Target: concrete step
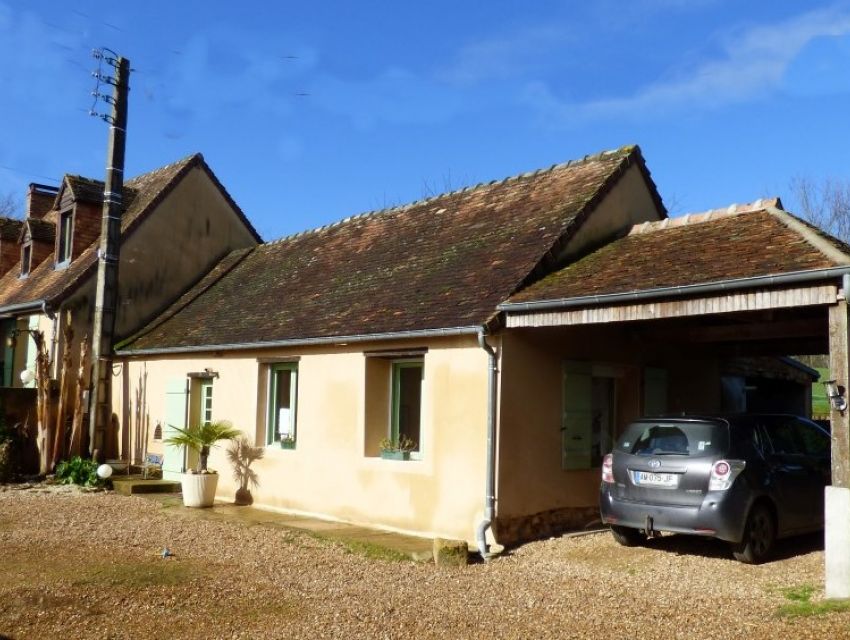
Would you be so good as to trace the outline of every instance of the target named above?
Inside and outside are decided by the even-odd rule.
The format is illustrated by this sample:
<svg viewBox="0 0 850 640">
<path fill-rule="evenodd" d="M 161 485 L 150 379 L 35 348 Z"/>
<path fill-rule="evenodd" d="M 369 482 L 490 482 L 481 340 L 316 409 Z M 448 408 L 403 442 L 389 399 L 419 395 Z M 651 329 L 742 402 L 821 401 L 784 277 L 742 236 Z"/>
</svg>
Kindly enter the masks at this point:
<svg viewBox="0 0 850 640">
<path fill-rule="evenodd" d="M 133 495 L 157 493 L 178 493 L 181 488 L 180 482 L 158 479 L 146 479 L 139 477 L 119 477 L 110 478 L 114 490 L 118 493 L 124 495 Z"/>
</svg>

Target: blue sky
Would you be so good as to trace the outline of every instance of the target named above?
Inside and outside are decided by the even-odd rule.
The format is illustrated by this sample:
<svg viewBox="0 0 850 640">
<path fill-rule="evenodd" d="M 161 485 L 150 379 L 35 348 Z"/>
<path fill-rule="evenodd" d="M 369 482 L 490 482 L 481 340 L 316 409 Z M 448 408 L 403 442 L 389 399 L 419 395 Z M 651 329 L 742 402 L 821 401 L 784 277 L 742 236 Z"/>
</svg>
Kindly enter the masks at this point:
<svg viewBox="0 0 850 640">
<path fill-rule="evenodd" d="M 29 181 L 57 180 L 66 172 L 103 178 L 107 127 L 88 114 L 93 86 L 91 48 L 107 46 L 132 60 L 126 173 L 131 177 L 199 150 L 267 240 L 365 211 L 635 143 L 640 144 L 665 203 L 674 215 L 777 195 L 793 210 L 790 182 L 796 176 L 850 178 L 850 3 L 696 0 L 427 2 L 182 2 L 106 3 L 88 1 L 0 0 L 0 195 L 14 191 L 22 199 Z"/>
</svg>

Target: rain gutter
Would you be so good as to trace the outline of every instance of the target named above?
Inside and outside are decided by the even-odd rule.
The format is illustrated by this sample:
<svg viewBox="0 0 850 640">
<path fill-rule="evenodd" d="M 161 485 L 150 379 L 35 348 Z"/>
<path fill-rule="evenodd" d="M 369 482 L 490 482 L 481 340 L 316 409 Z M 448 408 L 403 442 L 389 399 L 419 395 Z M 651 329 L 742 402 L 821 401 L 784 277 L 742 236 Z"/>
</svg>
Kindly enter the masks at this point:
<svg viewBox="0 0 850 640">
<path fill-rule="evenodd" d="M 495 517 L 495 498 L 496 436 L 496 405 L 497 393 L 498 361 L 496 351 L 486 342 L 486 327 L 481 327 L 478 331 L 478 340 L 481 347 L 488 355 L 488 370 L 487 415 L 486 476 L 484 517 L 476 529 L 476 542 L 480 555 L 485 559 L 489 557 L 489 548 L 486 541 L 486 530 L 490 528 Z"/>
<path fill-rule="evenodd" d="M 154 348 L 144 349 L 122 349 L 120 343 L 115 353 L 120 356 L 135 356 L 168 354 L 231 351 L 321 345 L 337 345 L 384 340 L 423 339 L 440 337 L 477 334 L 481 330 L 480 326 L 461 327 L 351 335 L 302 338 L 257 342 L 249 342 Z"/>
<path fill-rule="evenodd" d="M 600 306 L 662 298 L 695 296 L 705 294 L 809 282 L 827 279 L 840 276 L 845 285 L 848 279 L 844 276 L 850 276 L 850 264 L 839 267 L 791 272 L 775 275 L 770 275 L 724 280 L 701 284 L 665 287 L 636 291 L 527 302 L 508 302 L 498 305 L 497 310 L 508 312 L 526 312 L 577 307 Z"/>
<path fill-rule="evenodd" d="M 0 315 L 4 316 L 29 311 L 40 311 L 47 315 L 51 315 L 46 300 L 42 299 L 0 307 Z"/>
</svg>

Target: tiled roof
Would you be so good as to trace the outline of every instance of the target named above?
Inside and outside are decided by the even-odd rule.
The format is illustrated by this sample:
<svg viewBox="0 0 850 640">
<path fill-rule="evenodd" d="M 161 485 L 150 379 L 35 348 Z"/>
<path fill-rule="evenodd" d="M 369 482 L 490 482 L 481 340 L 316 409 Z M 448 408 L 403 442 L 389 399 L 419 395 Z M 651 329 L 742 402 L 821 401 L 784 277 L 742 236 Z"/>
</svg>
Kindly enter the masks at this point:
<svg viewBox="0 0 850 640">
<path fill-rule="evenodd" d="M 19 279 L 20 268 L 12 269 L 0 278 L 0 308 L 44 300 L 54 304 L 76 289 L 87 277 L 96 271 L 97 241 L 87 248 L 67 268 L 59 270 L 54 269 L 53 253 L 31 271 L 26 279 Z M 179 178 L 195 166 L 203 167 L 215 182 L 219 184 L 199 153 L 128 180 L 124 184 L 125 209 L 122 219 L 122 236 L 129 234 L 162 199 Z M 46 215 L 43 221 L 31 221 L 49 225 L 55 229 L 55 211 Z M 233 204 L 235 209 L 252 232 L 256 234 L 239 209 Z M 86 180 L 89 186 L 100 184 L 101 193 L 104 185 L 93 180 Z M 222 192 L 229 198 L 222 186 Z"/>
<path fill-rule="evenodd" d="M 18 219 L 4 217 L 0 217 L 0 240 L 3 240 L 15 242 L 19 239 L 23 225 L 23 221 Z"/>
<path fill-rule="evenodd" d="M 628 167 L 637 164 L 654 192 L 638 147 L 627 147 L 551 168 L 446 194 L 400 207 L 348 218 L 338 223 L 259 246 L 249 252 L 230 256 L 228 265 L 219 267 L 220 277 L 207 279 L 121 348 L 129 350 L 203 347 L 207 345 L 253 344 L 285 340 L 446 329 L 483 325 L 495 314 L 497 304 L 511 294 L 564 238 L 570 235 Z"/>
<path fill-rule="evenodd" d="M 677 287 L 840 266 L 850 263 L 850 247 L 778 208 L 779 200 L 772 200 L 652 223 L 634 226 L 630 234 L 549 275 L 511 297 L 508 303 L 521 303 L 626 293 L 663 288 Z"/>
<path fill-rule="evenodd" d="M 76 175 L 65 175 L 65 180 L 68 186 L 71 190 L 75 200 L 99 203 L 103 201 L 104 183 L 105 182 Z"/>
<path fill-rule="evenodd" d="M 55 224 L 36 218 L 29 218 L 25 221 L 25 225 L 29 227 L 30 236 L 34 241 L 52 244 L 55 238 Z"/>
</svg>

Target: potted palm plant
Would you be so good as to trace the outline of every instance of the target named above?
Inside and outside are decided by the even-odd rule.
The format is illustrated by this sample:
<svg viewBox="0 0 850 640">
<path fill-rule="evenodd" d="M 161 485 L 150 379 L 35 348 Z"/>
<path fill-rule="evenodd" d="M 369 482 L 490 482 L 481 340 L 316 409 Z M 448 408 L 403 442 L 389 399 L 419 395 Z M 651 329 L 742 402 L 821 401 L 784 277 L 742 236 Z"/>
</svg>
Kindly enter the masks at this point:
<svg viewBox="0 0 850 640">
<path fill-rule="evenodd" d="M 181 484 L 184 505 L 188 507 L 209 507 L 213 505 L 219 475 L 213 470 L 208 470 L 207 463 L 211 448 L 220 440 L 232 440 L 240 435 L 240 431 L 232 426 L 227 420 L 208 423 L 181 428 L 175 427 L 177 434 L 167 439 L 165 443 L 172 446 L 185 446 L 198 453 L 198 465 L 196 470 L 187 470 L 182 476 Z"/>
</svg>

